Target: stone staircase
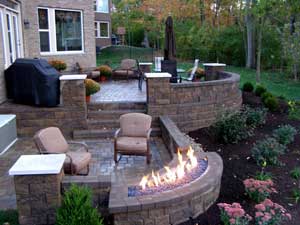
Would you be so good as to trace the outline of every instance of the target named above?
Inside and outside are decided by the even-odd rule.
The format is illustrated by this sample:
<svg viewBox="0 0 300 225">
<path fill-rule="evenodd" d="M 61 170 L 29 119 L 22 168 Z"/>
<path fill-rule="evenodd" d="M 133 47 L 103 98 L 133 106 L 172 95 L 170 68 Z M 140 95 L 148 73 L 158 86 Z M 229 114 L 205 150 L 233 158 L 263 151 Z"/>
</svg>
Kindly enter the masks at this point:
<svg viewBox="0 0 300 225">
<path fill-rule="evenodd" d="M 73 130 L 73 139 L 88 139 L 113 138 L 115 132 L 119 127 L 119 117 L 124 114 L 129 113 L 146 113 L 146 102 L 109 102 L 107 103 L 92 103 L 88 104 L 88 112 L 87 121 L 88 129 L 84 130 Z M 153 131 L 152 132 L 152 136 L 160 136 L 161 132 L 158 124 L 153 122 L 152 127 Z"/>
</svg>

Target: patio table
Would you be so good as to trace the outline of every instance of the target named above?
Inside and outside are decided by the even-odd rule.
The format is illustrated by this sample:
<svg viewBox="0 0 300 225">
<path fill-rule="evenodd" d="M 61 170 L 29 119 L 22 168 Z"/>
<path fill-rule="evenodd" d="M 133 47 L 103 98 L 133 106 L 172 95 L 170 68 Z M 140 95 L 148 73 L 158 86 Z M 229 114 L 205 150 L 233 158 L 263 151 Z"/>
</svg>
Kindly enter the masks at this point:
<svg viewBox="0 0 300 225">
<path fill-rule="evenodd" d="M 178 68 L 177 71 L 177 73 L 183 73 L 186 71 L 183 69 Z M 161 72 L 161 69 L 154 69 L 154 72 Z"/>
</svg>

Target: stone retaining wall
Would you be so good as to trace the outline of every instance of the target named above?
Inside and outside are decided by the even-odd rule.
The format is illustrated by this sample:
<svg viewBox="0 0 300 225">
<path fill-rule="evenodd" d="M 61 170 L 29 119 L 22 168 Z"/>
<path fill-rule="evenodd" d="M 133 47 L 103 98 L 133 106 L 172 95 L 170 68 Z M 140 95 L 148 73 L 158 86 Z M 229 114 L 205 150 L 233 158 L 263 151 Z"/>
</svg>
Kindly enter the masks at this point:
<svg viewBox="0 0 300 225">
<path fill-rule="evenodd" d="M 182 131 L 187 132 L 204 127 L 210 126 L 214 122 L 221 111 L 228 110 L 234 110 L 239 109 L 242 103 L 242 98 L 239 86 L 240 76 L 237 74 L 226 72 L 220 72 L 219 74 L 220 80 L 200 82 L 189 82 L 174 84 L 170 83 L 168 78 L 155 78 L 147 79 L 147 104 L 148 114 L 153 116 L 154 120 L 158 120 L 158 117 L 162 115 L 168 115 L 178 126 Z"/>
<path fill-rule="evenodd" d="M 17 131 L 19 136 L 26 136 L 32 137 L 37 131 L 46 127 L 53 126 L 59 127 L 67 137 L 71 137 L 73 130 L 78 129 L 87 129 L 87 109 L 85 99 L 85 89 L 84 80 L 66 80 L 61 82 L 61 104 L 57 107 L 48 108 L 44 107 L 37 107 L 11 103 L 13 102 L 7 102 L 0 105 L 0 114 L 16 114 L 17 122 Z"/>
</svg>

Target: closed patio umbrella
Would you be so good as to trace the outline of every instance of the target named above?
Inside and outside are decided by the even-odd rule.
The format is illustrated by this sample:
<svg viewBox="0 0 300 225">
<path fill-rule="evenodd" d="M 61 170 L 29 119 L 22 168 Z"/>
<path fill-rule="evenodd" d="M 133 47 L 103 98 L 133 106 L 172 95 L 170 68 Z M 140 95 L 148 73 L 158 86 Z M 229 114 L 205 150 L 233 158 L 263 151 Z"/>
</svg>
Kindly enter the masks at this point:
<svg viewBox="0 0 300 225">
<path fill-rule="evenodd" d="M 165 45 L 164 54 L 165 60 L 175 60 L 176 54 L 176 50 L 175 37 L 174 33 L 173 20 L 171 16 L 168 16 L 165 25 Z"/>
</svg>

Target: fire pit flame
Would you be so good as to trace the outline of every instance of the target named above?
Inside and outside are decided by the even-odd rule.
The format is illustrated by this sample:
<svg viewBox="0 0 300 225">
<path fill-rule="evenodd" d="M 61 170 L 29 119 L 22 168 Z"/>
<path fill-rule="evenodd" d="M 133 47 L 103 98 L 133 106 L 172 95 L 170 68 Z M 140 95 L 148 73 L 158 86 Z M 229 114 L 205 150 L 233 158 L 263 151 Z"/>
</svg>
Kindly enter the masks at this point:
<svg viewBox="0 0 300 225">
<path fill-rule="evenodd" d="M 178 160 L 178 164 L 176 168 L 170 169 L 169 167 L 165 166 L 165 173 L 161 175 L 157 172 L 156 175 L 153 170 L 151 176 L 150 175 L 144 176 L 139 184 L 141 186 L 142 190 L 144 190 L 148 187 L 149 188 L 154 186 L 158 187 L 165 184 L 175 183 L 177 181 L 185 177 L 185 174 L 190 171 L 197 167 L 198 162 L 197 157 L 194 156 L 194 151 L 191 146 L 190 146 L 186 155 L 188 160 L 184 161 L 183 157 L 179 150 L 177 154 Z"/>
</svg>

